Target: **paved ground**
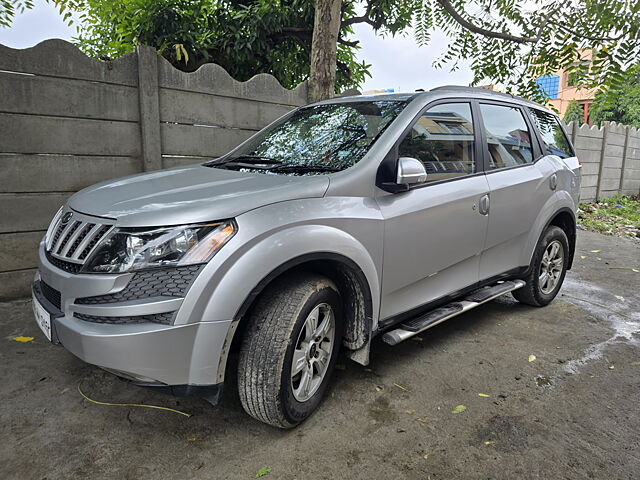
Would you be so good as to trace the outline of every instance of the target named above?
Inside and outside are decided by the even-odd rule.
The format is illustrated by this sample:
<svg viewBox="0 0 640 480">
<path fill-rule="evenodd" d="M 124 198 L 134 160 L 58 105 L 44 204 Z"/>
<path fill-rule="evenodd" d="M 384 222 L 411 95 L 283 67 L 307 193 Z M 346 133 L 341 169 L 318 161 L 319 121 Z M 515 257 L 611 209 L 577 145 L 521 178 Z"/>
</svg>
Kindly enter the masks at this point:
<svg viewBox="0 0 640 480">
<path fill-rule="evenodd" d="M 370 370 L 344 360 L 329 395 L 317 414 L 295 431 L 279 431 L 261 424 L 244 415 L 233 387 L 227 390 L 222 407 L 214 408 L 199 399 L 177 399 L 125 384 L 97 368 L 82 363 L 67 352 L 44 341 L 31 317 L 29 301 L 19 301 L 0 305 L 0 479 L 116 478 L 121 479 L 251 479 L 261 467 L 272 467 L 268 478 L 291 479 L 450 479 L 454 478 L 633 479 L 640 475 L 640 275 L 630 268 L 640 268 L 640 247 L 637 242 L 580 231 L 576 263 L 565 284 L 562 296 L 544 310 L 521 306 L 509 298 L 495 301 L 423 334 L 421 338 L 391 348 L 376 340 Z M 83 400 L 76 389 L 79 381 L 87 394 L 98 400 L 171 406 L 194 414 L 189 418 L 161 410 L 100 406 Z M 19 343 L 11 340 L 16 335 L 36 336 L 32 343 Z M 450 413 L 458 404 L 467 406 L 461 414 Z"/>
</svg>

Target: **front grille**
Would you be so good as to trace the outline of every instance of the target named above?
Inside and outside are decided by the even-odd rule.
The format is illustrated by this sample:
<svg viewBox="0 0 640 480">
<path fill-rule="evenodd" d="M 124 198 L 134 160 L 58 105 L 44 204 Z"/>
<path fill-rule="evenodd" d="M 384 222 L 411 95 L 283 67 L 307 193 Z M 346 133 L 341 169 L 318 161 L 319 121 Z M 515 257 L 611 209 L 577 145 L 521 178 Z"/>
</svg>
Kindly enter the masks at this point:
<svg viewBox="0 0 640 480">
<path fill-rule="evenodd" d="M 175 312 L 166 312 L 157 314 L 137 316 L 115 317 L 111 317 L 97 316 L 78 313 L 74 313 L 74 317 L 89 322 L 105 324 L 135 324 L 152 322 L 162 324 L 169 325 Z"/>
<path fill-rule="evenodd" d="M 45 254 L 48 261 L 53 265 L 58 268 L 67 272 L 75 274 L 79 273 L 82 267 L 82 264 L 73 263 L 58 259 L 59 258 L 53 257 L 48 250 Z"/>
<path fill-rule="evenodd" d="M 123 291 L 111 294 L 89 297 L 77 298 L 74 303 L 88 305 L 123 302 L 125 301 L 158 296 L 172 296 L 177 297 L 184 296 L 192 283 L 201 269 L 202 265 L 187 266 L 165 269 L 151 270 L 135 273 Z"/>
<path fill-rule="evenodd" d="M 56 223 L 51 230 L 53 233 L 49 239 L 46 248 L 47 255 L 54 265 L 67 271 L 73 272 L 73 267 L 60 263 L 56 264 L 52 259 L 54 258 L 60 261 L 68 263 L 81 265 L 97 245 L 107 234 L 112 229 L 112 225 L 106 225 L 91 221 L 87 221 L 83 215 L 79 214 L 80 219 L 72 219 L 64 223 L 63 220 L 69 212 L 56 218 Z"/>
<path fill-rule="evenodd" d="M 40 281 L 39 284 L 40 290 L 46 300 L 54 306 L 59 310 L 61 309 L 61 293 L 56 289 L 50 286 L 43 281 Z"/>
</svg>

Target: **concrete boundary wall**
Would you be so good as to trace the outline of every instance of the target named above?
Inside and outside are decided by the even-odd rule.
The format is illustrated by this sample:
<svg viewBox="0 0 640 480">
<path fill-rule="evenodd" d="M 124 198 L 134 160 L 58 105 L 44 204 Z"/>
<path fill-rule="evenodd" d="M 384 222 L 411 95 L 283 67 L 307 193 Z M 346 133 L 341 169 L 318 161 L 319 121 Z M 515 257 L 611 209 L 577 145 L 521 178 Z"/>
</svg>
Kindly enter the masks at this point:
<svg viewBox="0 0 640 480">
<path fill-rule="evenodd" d="M 272 75 L 260 74 L 245 82 L 237 82 L 220 66 L 207 63 L 191 74 L 177 70 L 148 46 L 113 61 L 101 62 L 88 57 L 73 45 L 61 40 L 48 40 L 34 47 L 21 50 L 0 45 L 0 300 L 28 295 L 37 263 L 37 246 L 56 210 L 72 193 L 97 182 L 141 172 L 199 162 L 220 156 L 287 111 L 306 103 L 308 87 L 304 83 L 292 90 L 284 89 Z M 607 197 L 619 192 L 636 195 L 640 189 L 640 132 L 634 128 L 607 123 L 601 128 L 569 124 L 568 128 L 583 165 L 582 200 Z"/>
<path fill-rule="evenodd" d="M 640 193 L 640 132 L 637 128 L 619 124 L 614 122 L 604 122 L 601 127 L 578 124 L 572 121 L 567 126 L 578 156 L 582 163 L 582 180 L 581 197 L 582 201 L 588 201 L 610 197 L 619 193 L 631 195 L 636 195 Z"/>
<path fill-rule="evenodd" d="M 260 74 L 245 82 L 237 82 L 220 66 L 208 63 L 192 73 L 180 72 L 148 46 L 114 61 L 102 62 L 91 59 L 70 43 L 60 40 L 48 40 L 34 47 L 21 50 L 0 45 L 0 300 L 28 295 L 37 263 L 37 246 L 56 210 L 72 193 L 97 182 L 141 172 L 193 163 L 220 156 L 289 110 L 306 103 L 307 87 L 303 83 L 293 90 L 286 90 L 272 75 Z"/>
</svg>

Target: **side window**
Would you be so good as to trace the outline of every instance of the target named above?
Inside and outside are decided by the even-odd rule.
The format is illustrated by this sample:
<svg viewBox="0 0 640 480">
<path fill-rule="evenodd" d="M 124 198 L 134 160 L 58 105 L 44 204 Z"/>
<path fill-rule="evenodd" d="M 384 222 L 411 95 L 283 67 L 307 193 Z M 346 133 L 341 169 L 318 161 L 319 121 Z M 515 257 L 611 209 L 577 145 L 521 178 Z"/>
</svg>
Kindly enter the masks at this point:
<svg viewBox="0 0 640 480">
<path fill-rule="evenodd" d="M 399 156 L 416 158 L 423 163 L 428 174 L 427 181 L 434 181 L 463 176 L 475 172 L 474 153 L 474 128 L 472 118 L 470 103 L 448 103 L 434 106 L 422 114 L 399 146 Z"/>
<path fill-rule="evenodd" d="M 480 110 L 482 115 L 490 157 L 490 168 L 495 169 L 531 163 L 533 159 L 531 136 L 521 110 L 513 107 L 489 104 L 480 104 Z"/>
<path fill-rule="evenodd" d="M 559 120 L 554 115 L 534 108 L 528 108 L 542 138 L 544 153 L 550 155 L 556 155 L 562 158 L 567 158 L 575 155 L 572 147 L 559 123 Z"/>
</svg>

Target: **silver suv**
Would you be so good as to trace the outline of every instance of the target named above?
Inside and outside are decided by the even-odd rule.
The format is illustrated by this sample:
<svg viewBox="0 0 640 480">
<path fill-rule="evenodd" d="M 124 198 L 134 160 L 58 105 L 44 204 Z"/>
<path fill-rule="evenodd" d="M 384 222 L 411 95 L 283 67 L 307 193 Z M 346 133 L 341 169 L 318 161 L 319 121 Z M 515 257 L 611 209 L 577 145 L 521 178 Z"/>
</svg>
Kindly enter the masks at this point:
<svg viewBox="0 0 640 480">
<path fill-rule="evenodd" d="M 540 105 L 508 95 L 464 87 L 441 87 L 425 93 L 338 98 L 302 107 L 277 120 L 225 156 L 206 163 L 132 176 L 91 186 L 72 196 L 54 218 L 39 248 L 40 266 L 33 285 L 34 316 L 47 337 L 82 359 L 131 382 L 181 395 L 199 395 L 216 404 L 220 399 L 230 352 L 238 351 L 237 382 L 244 410 L 257 419 L 281 428 L 293 427 L 308 417 L 319 404 L 330 379 L 340 346 L 348 357 L 367 366 L 371 341 L 376 335 L 391 346 L 507 292 L 523 303 L 543 307 L 556 296 L 574 255 L 576 206 L 579 198 L 580 164 L 558 118 Z"/>
</svg>

